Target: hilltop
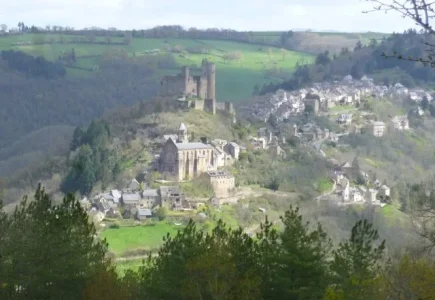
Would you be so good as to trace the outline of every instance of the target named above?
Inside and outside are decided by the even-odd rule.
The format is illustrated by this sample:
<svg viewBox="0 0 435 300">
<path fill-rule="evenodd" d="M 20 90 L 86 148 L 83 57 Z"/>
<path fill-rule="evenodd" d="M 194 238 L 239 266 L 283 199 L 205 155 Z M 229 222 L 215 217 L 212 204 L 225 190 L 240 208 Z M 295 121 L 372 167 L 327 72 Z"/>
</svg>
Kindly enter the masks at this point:
<svg viewBox="0 0 435 300">
<path fill-rule="evenodd" d="M 63 36 L 58 34 L 26 34 L 4 37 L 0 37 L 0 50 L 20 50 L 35 56 L 42 56 L 48 60 L 55 61 L 73 49 L 75 53 L 75 64 L 67 64 L 66 68 L 68 77 L 86 77 L 91 76 L 105 54 L 111 51 L 125 52 L 128 56 L 161 56 L 167 54 L 173 54 L 174 64 L 159 65 L 158 77 L 173 72 L 175 65 L 186 65 L 200 67 L 201 60 L 205 58 L 216 63 L 218 80 L 217 93 L 221 99 L 235 102 L 248 99 L 255 84 L 262 84 L 268 80 L 263 73 L 267 70 L 275 68 L 278 62 L 280 69 L 292 70 L 298 61 L 312 62 L 312 55 L 301 52 L 282 50 L 272 45 L 266 47 L 260 44 L 248 44 L 234 41 L 168 38 L 132 38 L 128 44 L 124 44 L 123 38 L 111 38 L 109 43 L 106 38 L 97 38 L 92 42 L 82 42 L 88 40 L 86 35 Z M 225 59 L 236 52 L 240 55 L 235 59 Z M 237 83 L 242 77 L 246 87 L 242 88 Z"/>
</svg>

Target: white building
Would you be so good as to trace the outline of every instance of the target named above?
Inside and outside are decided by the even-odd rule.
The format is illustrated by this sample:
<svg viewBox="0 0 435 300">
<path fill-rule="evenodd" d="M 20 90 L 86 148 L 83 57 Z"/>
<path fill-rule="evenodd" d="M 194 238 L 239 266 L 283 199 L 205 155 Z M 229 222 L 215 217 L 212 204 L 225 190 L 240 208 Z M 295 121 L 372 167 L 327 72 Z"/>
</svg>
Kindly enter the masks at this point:
<svg viewBox="0 0 435 300">
<path fill-rule="evenodd" d="M 370 125 L 368 127 L 370 131 L 371 134 L 376 137 L 383 137 L 386 131 L 386 126 L 384 122 L 378 121 L 372 121 Z"/>
<path fill-rule="evenodd" d="M 392 118 L 392 122 L 394 129 L 402 131 L 405 130 L 409 130 L 409 121 L 407 117 L 408 116 L 396 116 Z"/>
</svg>

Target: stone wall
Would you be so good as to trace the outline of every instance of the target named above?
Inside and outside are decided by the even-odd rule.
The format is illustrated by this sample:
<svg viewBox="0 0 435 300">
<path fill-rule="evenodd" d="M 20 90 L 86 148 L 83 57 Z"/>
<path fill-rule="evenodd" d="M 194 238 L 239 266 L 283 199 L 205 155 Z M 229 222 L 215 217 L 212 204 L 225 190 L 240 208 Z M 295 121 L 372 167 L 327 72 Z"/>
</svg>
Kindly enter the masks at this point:
<svg viewBox="0 0 435 300">
<path fill-rule="evenodd" d="M 216 112 L 216 103 L 215 99 L 205 99 L 204 102 L 204 111 L 211 112 L 209 113 L 215 114 Z"/>
<path fill-rule="evenodd" d="M 180 95 L 184 94 L 185 90 L 185 83 L 184 78 L 180 75 L 176 75 L 178 76 L 167 76 L 163 77 L 161 81 L 160 94 L 163 95 Z"/>
<path fill-rule="evenodd" d="M 200 110 L 203 111 L 204 109 L 204 100 L 200 99 L 196 100 L 194 100 L 194 104 L 193 102 L 194 107 L 196 110 Z"/>
</svg>

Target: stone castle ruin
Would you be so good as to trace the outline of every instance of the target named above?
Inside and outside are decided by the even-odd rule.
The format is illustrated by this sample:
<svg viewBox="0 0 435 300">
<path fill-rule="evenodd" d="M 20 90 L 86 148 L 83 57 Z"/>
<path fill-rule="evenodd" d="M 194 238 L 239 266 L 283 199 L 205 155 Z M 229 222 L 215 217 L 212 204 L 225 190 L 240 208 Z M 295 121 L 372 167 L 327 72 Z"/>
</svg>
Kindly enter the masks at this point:
<svg viewBox="0 0 435 300">
<path fill-rule="evenodd" d="M 199 75 L 193 75 L 189 67 L 183 66 L 180 74 L 174 75 L 164 76 L 161 81 L 160 91 L 160 95 L 164 97 L 176 97 L 181 105 L 196 109 L 210 112 L 215 114 L 217 110 L 225 111 L 230 113 L 234 113 L 234 108 L 232 103 L 228 102 L 216 102 L 216 65 L 204 59 L 202 62 L 200 73 Z"/>
</svg>

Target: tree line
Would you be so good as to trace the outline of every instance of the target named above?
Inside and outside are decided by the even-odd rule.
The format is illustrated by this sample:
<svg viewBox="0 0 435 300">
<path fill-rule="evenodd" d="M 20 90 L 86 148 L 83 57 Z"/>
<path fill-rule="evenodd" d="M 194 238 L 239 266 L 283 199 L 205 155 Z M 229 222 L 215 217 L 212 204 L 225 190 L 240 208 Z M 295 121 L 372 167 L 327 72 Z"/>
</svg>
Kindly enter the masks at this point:
<svg viewBox="0 0 435 300">
<path fill-rule="evenodd" d="M 426 51 L 426 43 L 433 43 L 434 36 L 411 29 L 401 33 L 395 33 L 381 41 L 372 40 L 367 46 L 358 41 L 353 49 L 344 47 L 338 55 L 332 55 L 327 51 L 318 54 L 314 65 L 298 64 L 291 78 L 284 82 L 276 84 L 266 84 L 261 87 L 257 87 L 254 92 L 262 94 L 273 92 L 279 89 L 293 90 L 315 82 L 330 80 L 340 80 L 345 76 L 351 74 L 355 79 L 360 79 L 363 75 L 367 75 L 385 72 L 384 75 L 375 75 L 378 82 L 387 85 L 399 82 L 408 87 L 413 87 L 417 85 L 424 84 L 435 80 L 435 74 L 430 68 L 426 68 L 422 63 L 417 62 L 412 62 L 402 59 L 386 58 L 384 54 L 391 54 L 400 52 L 403 57 L 421 57 Z"/>
<path fill-rule="evenodd" d="M 59 63 L 51 62 L 40 56 L 36 57 L 27 54 L 21 51 L 8 50 L 4 51 L 1 51 L 1 57 L 2 59 L 10 69 L 12 69 L 22 73 L 27 76 L 36 78 L 41 77 L 47 79 L 52 79 L 61 78 L 65 77 L 66 71 L 64 67 Z"/>
<path fill-rule="evenodd" d="M 321 224 L 310 224 L 304 221 L 297 207 L 290 207 L 281 218 L 282 228 L 278 228 L 266 219 L 255 238 L 248 235 L 240 228 L 236 229 L 227 227 L 221 220 L 210 233 L 202 232 L 192 220 L 175 237 L 166 236 L 157 256 L 149 257 L 137 272 L 130 270 L 122 277 L 118 277 L 108 254 L 106 241 L 97 237 L 95 228 L 77 199 L 71 193 L 56 205 L 40 185 L 31 202 L 26 197 L 11 215 L 0 211 L 0 298 L 5 299 L 330 299 L 431 299 L 435 291 L 433 286 L 435 263 L 427 257 L 403 256 L 393 262 L 387 260 L 386 241 L 381 239 L 376 229 L 366 220 L 359 220 L 352 228 L 348 238 L 334 246 Z"/>
</svg>

